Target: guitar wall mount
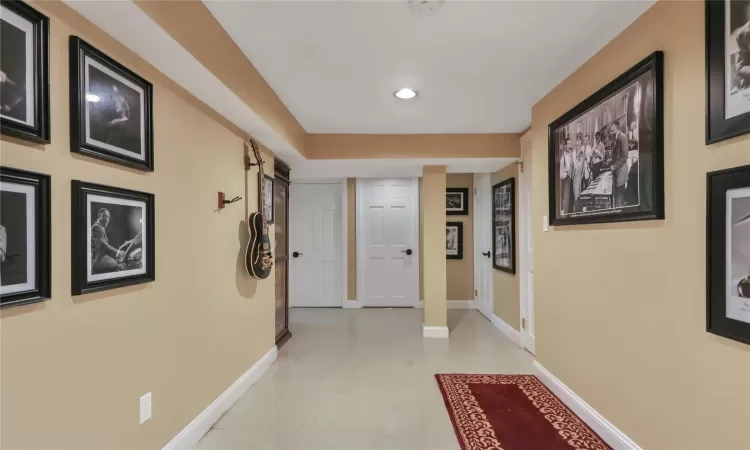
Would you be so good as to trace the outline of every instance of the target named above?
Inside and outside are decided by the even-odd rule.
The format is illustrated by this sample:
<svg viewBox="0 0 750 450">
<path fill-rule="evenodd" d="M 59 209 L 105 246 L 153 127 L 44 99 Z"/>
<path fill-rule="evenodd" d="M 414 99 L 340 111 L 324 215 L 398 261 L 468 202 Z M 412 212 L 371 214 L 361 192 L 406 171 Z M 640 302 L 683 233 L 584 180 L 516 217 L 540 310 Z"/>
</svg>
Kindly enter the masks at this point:
<svg viewBox="0 0 750 450">
<path fill-rule="evenodd" d="M 242 197 L 237 196 L 234 198 L 230 200 L 226 200 L 225 193 L 223 192 L 218 192 L 218 209 L 224 209 L 225 205 L 233 203 L 238 201 L 242 199 Z"/>
</svg>

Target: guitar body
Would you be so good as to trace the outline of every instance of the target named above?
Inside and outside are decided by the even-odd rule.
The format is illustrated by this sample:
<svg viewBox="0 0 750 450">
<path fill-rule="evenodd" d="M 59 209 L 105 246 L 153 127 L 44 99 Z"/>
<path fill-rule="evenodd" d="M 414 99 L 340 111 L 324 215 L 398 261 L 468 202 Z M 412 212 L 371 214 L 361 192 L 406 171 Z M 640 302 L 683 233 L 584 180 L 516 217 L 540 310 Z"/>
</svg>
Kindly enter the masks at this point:
<svg viewBox="0 0 750 450">
<path fill-rule="evenodd" d="M 268 237 L 268 229 L 265 224 L 261 213 L 256 212 L 249 215 L 248 225 L 250 236 L 247 247 L 245 257 L 245 263 L 247 272 L 253 277 L 261 280 L 266 279 L 270 275 L 273 261 L 270 246 L 270 241 Z"/>
</svg>

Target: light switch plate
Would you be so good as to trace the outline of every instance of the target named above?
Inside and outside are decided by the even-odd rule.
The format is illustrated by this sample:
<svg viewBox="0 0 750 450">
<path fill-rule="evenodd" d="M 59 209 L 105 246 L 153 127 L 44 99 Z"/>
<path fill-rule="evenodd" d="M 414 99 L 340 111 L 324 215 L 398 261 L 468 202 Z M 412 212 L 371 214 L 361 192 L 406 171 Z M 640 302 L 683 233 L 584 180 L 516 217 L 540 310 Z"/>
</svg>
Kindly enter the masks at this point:
<svg viewBox="0 0 750 450">
<path fill-rule="evenodd" d="M 143 424 L 151 418 L 152 404 L 152 393 L 148 392 L 140 398 L 140 424 Z"/>
</svg>

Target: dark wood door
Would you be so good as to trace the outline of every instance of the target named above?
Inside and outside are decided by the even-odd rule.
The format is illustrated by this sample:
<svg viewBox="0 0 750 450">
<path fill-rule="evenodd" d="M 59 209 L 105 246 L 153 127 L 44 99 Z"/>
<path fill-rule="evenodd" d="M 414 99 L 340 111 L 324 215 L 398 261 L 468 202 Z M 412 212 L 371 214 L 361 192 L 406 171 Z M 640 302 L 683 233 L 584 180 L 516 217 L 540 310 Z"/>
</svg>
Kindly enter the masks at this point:
<svg viewBox="0 0 750 450">
<path fill-rule="evenodd" d="M 276 245 L 275 252 L 275 290 L 276 294 L 275 305 L 275 322 L 276 344 L 280 347 L 292 336 L 289 327 L 289 307 L 288 282 L 289 260 L 288 250 L 289 228 L 288 218 L 289 212 L 289 168 L 283 162 L 276 160 L 275 167 L 274 190 L 274 209 L 275 241 Z"/>
</svg>

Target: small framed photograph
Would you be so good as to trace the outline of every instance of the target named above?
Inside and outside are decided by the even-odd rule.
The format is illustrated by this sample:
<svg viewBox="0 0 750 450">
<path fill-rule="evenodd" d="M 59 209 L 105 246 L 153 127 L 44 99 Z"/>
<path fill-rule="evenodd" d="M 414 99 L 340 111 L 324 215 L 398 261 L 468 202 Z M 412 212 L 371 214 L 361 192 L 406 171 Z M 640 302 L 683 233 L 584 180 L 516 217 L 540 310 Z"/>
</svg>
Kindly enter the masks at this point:
<svg viewBox="0 0 750 450">
<path fill-rule="evenodd" d="M 469 188 L 446 188 L 446 215 L 469 215 Z"/>
<path fill-rule="evenodd" d="M 264 220 L 269 224 L 274 223 L 274 178 L 267 175 L 263 175 L 263 192 L 259 192 L 259 205 L 262 205 L 262 212 Z"/>
<path fill-rule="evenodd" d="M 4 167 L 0 167 L 0 306 L 5 307 L 42 301 L 50 298 L 50 176 Z"/>
<path fill-rule="evenodd" d="M 548 130 L 548 154 L 549 210 L 550 224 L 555 226 L 642 220 L 664 220 L 663 117 L 663 52 L 656 51 L 552 123 Z"/>
<path fill-rule="evenodd" d="M 147 171 L 154 170 L 152 84 L 77 37 L 71 36 L 69 41 L 70 61 L 70 103 L 71 151 Z"/>
<path fill-rule="evenodd" d="M 446 259 L 463 259 L 463 222 L 446 222 Z"/>
<path fill-rule="evenodd" d="M 750 133 L 750 0 L 705 0 L 706 66 L 707 87 L 706 106 L 706 143 L 710 144 L 745 134 Z"/>
<path fill-rule="evenodd" d="M 49 18 L 24 2 L 1 0 L 0 5 L 0 89 L 0 130 L 3 134 L 39 143 L 50 143 L 49 70 Z"/>
<path fill-rule="evenodd" d="M 493 225 L 493 267 L 498 270 L 513 274 L 515 274 L 515 241 L 515 178 L 510 178 L 493 186 Z"/>
<path fill-rule="evenodd" d="M 707 331 L 731 339 L 750 344 L 750 165 L 741 167 L 709 173 L 707 177 L 707 239 L 708 243 L 707 266 Z"/>
<path fill-rule="evenodd" d="M 72 182 L 72 295 L 78 295 L 126 286 L 150 282 L 155 280 L 154 232 L 155 228 L 154 207 L 154 195 L 141 192 L 93 184 L 76 180 Z"/>
</svg>

